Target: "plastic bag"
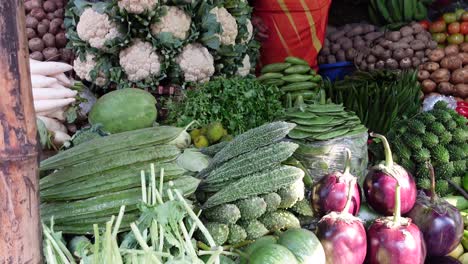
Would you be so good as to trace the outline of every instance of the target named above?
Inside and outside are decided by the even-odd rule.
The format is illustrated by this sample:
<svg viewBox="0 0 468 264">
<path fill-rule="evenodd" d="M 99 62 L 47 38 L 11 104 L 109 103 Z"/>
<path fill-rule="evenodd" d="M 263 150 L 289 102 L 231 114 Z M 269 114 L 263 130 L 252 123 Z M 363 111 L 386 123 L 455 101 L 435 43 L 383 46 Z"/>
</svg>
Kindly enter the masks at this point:
<svg viewBox="0 0 468 264">
<path fill-rule="evenodd" d="M 299 144 L 299 149 L 295 152 L 294 157 L 301 162 L 304 167 L 308 170 L 314 181 L 318 181 L 322 177 L 327 174 L 336 171 L 343 171 L 345 166 L 346 153 L 345 150 L 346 148 L 350 150 L 352 154 L 351 165 L 351 173 L 355 176 L 359 178 L 361 183 L 367 173 L 368 155 L 367 143 L 368 139 L 368 133 L 366 132 L 358 135 L 338 138 L 327 141 L 308 142 L 294 141 L 295 143 Z"/>
<path fill-rule="evenodd" d="M 439 101 L 443 101 L 447 102 L 448 106 L 448 108 L 453 109 L 455 109 L 457 106 L 457 102 L 454 97 L 450 96 L 438 95 L 432 95 L 425 98 L 423 104 L 423 110 L 424 112 L 431 111 L 436 103 Z"/>
</svg>

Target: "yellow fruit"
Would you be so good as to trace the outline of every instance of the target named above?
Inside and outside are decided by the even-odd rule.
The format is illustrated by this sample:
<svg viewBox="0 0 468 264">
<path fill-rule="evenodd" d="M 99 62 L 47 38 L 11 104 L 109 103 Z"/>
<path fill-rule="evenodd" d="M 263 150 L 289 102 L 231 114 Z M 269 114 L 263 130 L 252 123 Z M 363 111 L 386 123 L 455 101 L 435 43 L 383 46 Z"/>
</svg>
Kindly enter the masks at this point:
<svg viewBox="0 0 468 264">
<path fill-rule="evenodd" d="M 209 142 L 207 138 L 204 136 L 202 135 L 198 137 L 194 140 L 194 143 L 195 147 L 200 148 L 208 147 L 209 146 Z"/>
<path fill-rule="evenodd" d="M 224 133 L 224 129 L 221 123 L 217 122 L 213 123 L 208 126 L 207 134 L 206 134 L 209 141 L 209 142 L 213 143 L 217 142 L 222 138 Z"/>
<path fill-rule="evenodd" d="M 448 256 L 450 256 L 456 259 L 458 259 L 464 252 L 464 250 L 462 244 L 460 243 L 454 250 L 447 255 Z"/>
<path fill-rule="evenodd" d="M 200 129 L 200 134 L 202 135 L 206 135 L 207 133 L 207 127 L 204 127 Z"/>
<path fill-rule="evenodd" d="M 198 129 L 195 129 L 190 132 L 190 137 L 191 135 L 192 140 L 194 140 L 201 135 L 201 133 L 200 129 L 196 128 Z"/>
</svg>

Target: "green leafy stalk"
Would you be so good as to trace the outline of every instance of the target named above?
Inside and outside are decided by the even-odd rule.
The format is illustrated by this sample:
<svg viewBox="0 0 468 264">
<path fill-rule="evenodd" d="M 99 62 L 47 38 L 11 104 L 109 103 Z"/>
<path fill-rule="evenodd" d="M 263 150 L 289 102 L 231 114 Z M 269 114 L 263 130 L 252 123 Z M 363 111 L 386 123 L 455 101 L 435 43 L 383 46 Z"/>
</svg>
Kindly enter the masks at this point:
<svg viewBox="0 0 468 264">
<path fill-rule="evenodd" d="M 379 138 L 382 142 L 384 146 L 385 156 L 385 167 L 390 170 L 392 169 L 394 162 L 393 163 L 393 158 L 390 146 L 386 138 L 382 135 L 371 132 L 370 135 L 373 137 Z"/>
<path fill-rule="evenodd" d="M 352 156 L 351 152 L 347 147 L 345 150 L 347 155 L 346 158 L 345 165 L 345 169 L 343 173 L 344 174 L 346 175 L 350 173 L 351 165 L 351 160 Z"/>
</svg>

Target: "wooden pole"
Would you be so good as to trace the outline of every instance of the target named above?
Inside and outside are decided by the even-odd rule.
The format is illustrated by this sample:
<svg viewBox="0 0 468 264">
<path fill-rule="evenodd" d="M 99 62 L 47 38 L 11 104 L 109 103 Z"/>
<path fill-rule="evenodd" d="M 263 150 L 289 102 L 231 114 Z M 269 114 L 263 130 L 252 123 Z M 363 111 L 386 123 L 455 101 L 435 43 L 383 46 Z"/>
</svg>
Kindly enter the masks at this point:
<svg viewBox="0 0 468 264">
<path fill-rule="evenodd" d="M 33 264 L 42 263 L 41 244 L 42 244 L 39 211 L 38 167 L 38 153 L 36 135 L 36 124 L 30 79 L 27 40 L 25 32 L 25 20 L 23 0 L 0 0 L 0 264 Z"/>
</svg>

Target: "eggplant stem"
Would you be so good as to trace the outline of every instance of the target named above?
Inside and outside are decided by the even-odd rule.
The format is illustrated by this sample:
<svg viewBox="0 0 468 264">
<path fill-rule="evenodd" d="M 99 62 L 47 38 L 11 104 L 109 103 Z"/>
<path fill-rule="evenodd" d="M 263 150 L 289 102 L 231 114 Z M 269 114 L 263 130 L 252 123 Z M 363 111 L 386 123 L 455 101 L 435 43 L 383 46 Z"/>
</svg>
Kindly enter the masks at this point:
<svg viewBox="0 0 468 264">
<path fill-rule="evenodd" d="M 345 163 L 345 169 L 343 174 L 348 174 L 350 173 L 351 165 L 351 160 L 352 156 L 351 152 L 347 147 L 345 150 L 347 155 Z"/>
<path fill-rule="evenodd" d="M 352 196 L 353 192 L 353 188 L 356 182 L 356 178 L 352 177 L 354 178 L 352 180 L 348 182 L 348 190 L 346 203 L 344 208 L 341 213 L 346 213 L 348 212 L 351 205 Z"/>
<path fill-rule="evenodd" d="M 398 225 L 400 225 L 401 219 L 401 204 L 400 189 L 400 185 L 398 181 L 396 181 L 395 194 L 395 200 L 394 213 L 394 217 L 393 222 L 397 224 Z"/>
<path fill-rule="evenodd" d="M 458 185 L 454 182 L 452 180 L 448 179 L 447 182 L 453 186 L 465 199 L 468 199 L 468 193 Z"/>
<path fill-rule="evenodd" d="M 426 162 L 426 166 L 428 167 L 429 171 L 429 173 L 431 181 L 431 202 L 434 203 L 435 199 L 436 201 L 437 195 L 435 189 L 435 174 L 434 169 L 431 163 L 430 162 Z"/>
<path fill-rule="evenodd" d="M 385 156 L 385 166 L 389 169 L 393 167 L 393 159 L 391 149 L 387 139 L 386 140 L 385 136 L 372 132 L 370 134 L 371 137 L 375 137 L 381 139 L 384 146 Z"/>
</svg>

